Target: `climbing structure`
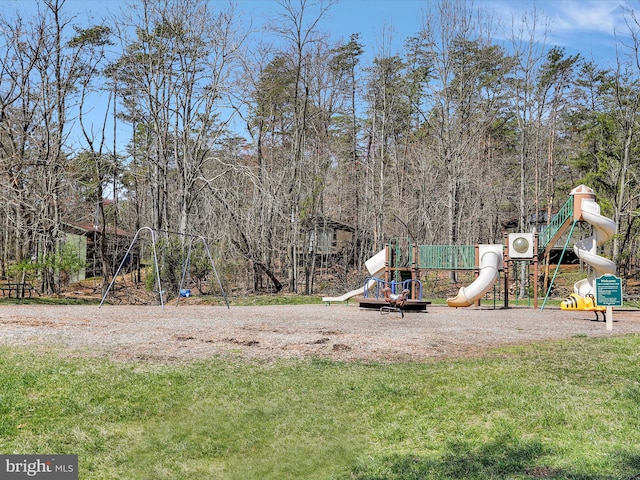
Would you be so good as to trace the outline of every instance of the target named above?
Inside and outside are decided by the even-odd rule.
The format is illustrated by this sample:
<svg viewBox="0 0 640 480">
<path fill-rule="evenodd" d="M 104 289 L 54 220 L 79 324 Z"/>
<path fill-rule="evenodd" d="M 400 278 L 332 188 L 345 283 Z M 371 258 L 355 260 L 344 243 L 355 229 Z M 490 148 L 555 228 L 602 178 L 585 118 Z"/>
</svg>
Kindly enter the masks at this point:
<svg viewBox="0 0 640 480">
<path fill-rule="evenodd" d="M 465 245 L 416 245 L 408 239 L 394 239 L 366 263 L 372 276 L 366 279 L 363 287 L 338 297 L 324 297 L 323 302 L 342 301 L 355 296 L 365 295 L 359 298 L 361 306 L 379 301 L 379 291 L 384 286 L 390 286 L 395 293 L 397 289 L 409 289 L 411 293 L 409 302 L 420 303 L 421 309 L 427 302 L 422 301 L 421 271 L 430 270 L 474 271 L 477 277 L 468 285 L 460 288 L 456 296 L 446 300 L 449 307 L 467 307 L 478 303 L 495 285 L 499 278 L 500 272 L 504 272 L 504 308 L 508 307 L 510 275 L 517 274 L 516 264 L 533 265 L 533 307 L 537 308 L 538 258 L 549 258 L 552 249 L 566 234 L 567 242 L 557 263 L 556 275 L 569 241 L 578 222 L 586 222 L 592 226 L 594 234 L 579 241 L 574 246 L 575 255 L 591 269 L 590 275 L 576 283 L 570 297 L 562 302 L 561 308 L 567 310 L 582 310 L 601 311 L 605 308 L 595 305 L 595 279 L 605 274 L 615 274 L 616 266 L 614 262 L 598 254 L 598 247 L 610 240 L 617 230 L 614 221 L 600 214 L 600 206 L 596 203 L 594 190 L 581 184 L 572 190 L 568 199 L 543 230 L 537 233 L 525 232 L 505 234 L 505 244 Z M 549 296 L 556 274 L 547 289 L 546 301 Z M 521 269 L 528 275 L 528 269 Z"/>
</svg>

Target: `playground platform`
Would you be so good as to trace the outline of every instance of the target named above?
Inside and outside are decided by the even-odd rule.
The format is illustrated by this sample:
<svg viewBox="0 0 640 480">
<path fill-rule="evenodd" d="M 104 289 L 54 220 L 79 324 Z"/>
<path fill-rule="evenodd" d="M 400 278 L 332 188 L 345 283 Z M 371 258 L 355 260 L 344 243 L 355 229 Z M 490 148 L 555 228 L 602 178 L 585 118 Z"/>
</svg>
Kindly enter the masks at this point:
<svg viewBox="0 0 640 480">
<path fill-rule="evenodd" d="M 380 309 L 381 307 L 390 305 L 382 298 L 366 298 L 361 296 L 354 299 L 359 303 L 359 308 L 365 308 Z M 426 311 L 427 307 L 432 302 L 421 300 L 414 300 L 408 299 L 402 308 L 403 311 Z"/>
</svg>

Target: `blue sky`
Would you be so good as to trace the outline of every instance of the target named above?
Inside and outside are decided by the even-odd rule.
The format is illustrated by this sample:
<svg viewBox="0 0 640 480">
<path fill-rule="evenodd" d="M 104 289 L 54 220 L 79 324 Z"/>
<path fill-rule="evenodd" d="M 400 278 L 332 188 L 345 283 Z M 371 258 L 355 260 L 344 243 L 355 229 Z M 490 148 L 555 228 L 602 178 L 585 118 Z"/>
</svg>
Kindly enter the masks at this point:
<svg viewBox="0 0 640 480">
<path fill-rule="evenodd" d="M 485 10 L 504 26 L 502 33 L 509 32 L 512 18 L 520 19 L 535 8 L 548 22 L 547 43 L 551 46 L 556 45 L 565 47 L 568 54 L 581 53 L 584 57 L 593 58 L 600 67 L 614 67 L 616 59 L 615 38 L 626 30 L 623 13 L 625 5 L 635 8 L 640 13 L 640 0 L 517 0 L 475 0 L 474 5 Z M 400 53 L 406 38 L 415 35 L 421 27 L 424 12 L 431 0 L 341 0 L 332 7 L 320 27 L 334 38 L 348 40 L 351 33 L 360 33 L 365 47 L 365 62 L 369 62 L 371 57 L 380 51 L 381 32 L 390 33 L 392 41 L 390 54 Z M 83 22 L 92 17 L 98 19 L 110 13 L 116 14 L 133 0 L 67 0 L 68 14 L 75 14 Z M 247 24 L 251 21 L 255 26 L 274 16 L 281 10 L 275 0 L 237 0 L 238 11 L 242 14 L 243 22 Z M 27 16 L 35 11 L 38 0 L 0 0 L 1 12 L 17 10 Z M 228 0 L 208 0 L 213 3 L 229 4 Z"/>
<path fill-rule="evenodd" d="M 556 45 L 565 47 L 569 53 L 580 53 L 586 57 L 592 57 L 602 66 L 612 65 L 615 61 L 615 49 L 616 37 L 620 39 L 625 37 L 628 29 L 625 23 L 624 13 L 625 7 L 639 9 L 640 5 L 637 1 L 626 2 L 619 0 L 545 0 L 534 2 L 522 0 L 510 1 L 488 1 L 483 3 L 496 5 L 496 9 L 502 12 L 505 17 L 507 12 L 512 12 L 518 17 L 535 6 L 549 19 L 548 40 L 551 45 Z"/>
<path fill-rule="evenodd" d="M 535 8 L 542 17 L 548 21 L 547 41 L 551 45 L 564 46 L 569 54 L 580 53 L 587 57 L 593 57 L 602 67 L 612 65 L 615 60 L 615 46 L 616 34 L 626 31 L 623 13 L 625 4 L 640 11 L 640 2 L 616 0 L 474 0 L 474 6 L 484 9 L 506 28 L 502 33 L 510 31 L 512 18 L 520 18 Z M 430 0 L 340 0 L 331 10 L 322 25 L 337 38 L 348 39 L 351 33 L 360 33 L 368 51 L 373 53 L 377 50 L 382 31 L 391 32 L 395 51 L 400 51 L 405 39 L 420 30 L 423 15 Z M 239 0 L 237 4 L 241 10 L 261 18 L 277 12 L 277 6 L 273 0 Z"/>
<path fill-rule="evenodd" d="M 626 30 L 623 15 L 623 6 L 628 5 L 640 11 L 640 2 L 635 0 L 476 0 L 472 4 L 489 12 L 509 30 L 512 17 L 518 18 L 535 8 L 549 21 L 548 42 L 552 45 L 564 46 L 568 53 L 581 53 L 585 56 L 593 56 L 603 67 L 615 60 L 615 35 Z M 323 29 L 331 33 L 333 37 L 348 39 L 351 33 L 359 33 L 369 55 L 379 52 L 381 32 L 391 33 L 393 53 L 399 52 L 405 39 L 420 30 L 422 16 L 430 0 L 340 0 L 332 8 L 322 24 Z M 133 0 L 67 0 L 66 6 L 82 15 L 89 12 L 99 18 L 110 11 L 114 14 Z M 238 8 L 246 22 L 252 17 L 255 24 L 275 15 L 279 8 L 275 0 L 237 0 Z M 0 0 L 2 11 L 15 9 L 26 13 L 33 12 L 38 0 Z M 212 3 L 228 4 L 229 0 L 208 0 Z"/>
</svg>

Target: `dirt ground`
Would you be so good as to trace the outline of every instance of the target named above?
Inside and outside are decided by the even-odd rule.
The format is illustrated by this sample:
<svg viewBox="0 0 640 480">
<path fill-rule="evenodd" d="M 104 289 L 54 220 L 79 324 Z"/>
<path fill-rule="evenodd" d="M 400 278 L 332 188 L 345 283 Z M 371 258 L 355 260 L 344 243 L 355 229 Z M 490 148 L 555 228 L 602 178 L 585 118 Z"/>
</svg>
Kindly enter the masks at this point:
<svg viewBox="0 0 640 480">
<path fill-rule="evenodd" d="M 42 306 L 24 305 L 0 306 L 0 345 L 19 346 L 35 350 L 61 349 L 70 354 L 105 356 L 120 361 L 177 362 L 216 356 L 264 360 L 319 357 L 348 361 L 428 361 L 440 358 L 481 356 L 494 347 L 576 337 L 592 337 L 640 333 L 640 311 L 615 309 L 613 331 L 607 331 L 604 321 L 596 322 L 592 312 L 569 312 L 548 308 L 543 311 L 520 307 L 505 309 L 470 308 L 455 309 L 444 306 L 429 306 L 426 312 L 407 312 L 403 318 L 397 313 L 383 315 L 377 310 L 363 309 L 352 305 L 319 305 L 244 307 L 169 305 L 161 306 Z"/>
</svg>

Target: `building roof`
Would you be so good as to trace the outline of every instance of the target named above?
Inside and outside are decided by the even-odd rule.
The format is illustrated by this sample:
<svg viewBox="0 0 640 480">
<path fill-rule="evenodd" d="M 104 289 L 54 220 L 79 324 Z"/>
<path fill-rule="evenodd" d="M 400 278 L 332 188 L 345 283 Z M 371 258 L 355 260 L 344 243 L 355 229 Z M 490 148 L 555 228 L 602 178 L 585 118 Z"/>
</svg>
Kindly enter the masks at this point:
<svg viewBox="0 0 640 480">
<path fill-rule="evenodd" d="M 314 218 L 316 219 L 314 224 L 313 221 L 309 221 L 310 225 L 317 225 L 326 228 L 331 228 L 337 230 L 347 231 L 352 233 L 356 231 L 354 227 L 338 221 L 327 218 L 327 217 L 318 216 Z"/>
<path fill-rule="evenodd" d="M 75 231 L 78 235 L 87 235 L 96 232 L 102 234 L 103 230 L 100 226 L 96 225 L 86 222 L 63 222 L 64 225 L 70 229 Z M 116 235 L 116 236 L 133 238 L 134 234 L 123 229 L 117 228 L 107 228 L 107 234 Z"/>
</svg>

